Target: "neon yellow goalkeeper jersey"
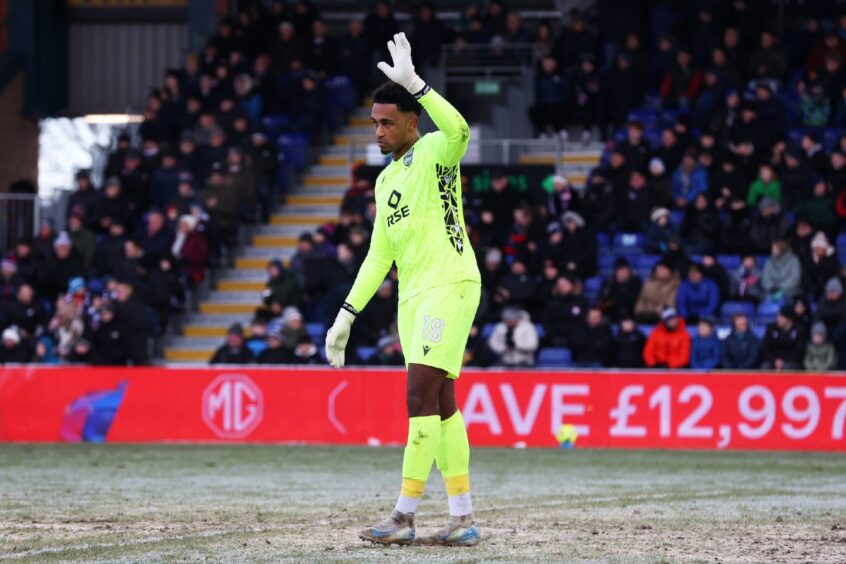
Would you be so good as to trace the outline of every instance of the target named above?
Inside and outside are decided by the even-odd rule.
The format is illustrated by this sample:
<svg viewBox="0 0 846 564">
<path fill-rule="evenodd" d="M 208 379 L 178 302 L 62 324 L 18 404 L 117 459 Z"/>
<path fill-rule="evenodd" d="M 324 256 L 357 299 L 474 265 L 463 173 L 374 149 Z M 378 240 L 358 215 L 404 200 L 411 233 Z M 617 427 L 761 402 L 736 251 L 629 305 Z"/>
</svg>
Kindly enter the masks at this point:
<svg viewBox="0 0 846 564">
<path fill-rule="evenodd" d="M 384 279 L 394 261 L 397 265 L 399 285 L 399 301 L 403 302 L 426 290 L 466 280 L 480 281 L 480 273 L 464 224 L 459 163 L 467 148 L 469 140 L 469 127 L 458 111 L 434 90 L 429 89 L 419 100 L 439 130 L 422 136 L 401 159 L 392 161 L 378 176 L 375 189 L 377 211 L 369 250 L 346 301 L 357 311 L 362 311 Z"/>
</svg>

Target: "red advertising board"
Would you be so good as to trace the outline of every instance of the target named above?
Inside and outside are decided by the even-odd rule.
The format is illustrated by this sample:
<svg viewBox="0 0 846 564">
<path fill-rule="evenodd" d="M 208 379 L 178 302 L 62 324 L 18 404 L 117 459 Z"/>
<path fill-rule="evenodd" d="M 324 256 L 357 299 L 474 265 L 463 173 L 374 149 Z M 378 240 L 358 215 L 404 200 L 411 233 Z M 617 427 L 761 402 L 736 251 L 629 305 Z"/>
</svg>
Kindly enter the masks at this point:
<svg viewBox="0 0 846 564">
<path fill-rule="evenodd" d="M 54 367 L 32 367 L 0 369 L 0 441 L 215 442 L 271 442 L 328 444 L 403 444 L 407 430 L 404 373 L 396 370 L 353 369 L 339 370 L 294 368 L 262 369 L 239 367 L 198 369 Z M 546 371 L 466 371 L 457 384 L 459 402 L 473 445 L 548 447 L 558 446 L 554 435 L 564 422 L 576 427 L 579 447 L 810 450 L 846 452 L 846 377 L 839 375 L 674 372 Z"/>
</svg>

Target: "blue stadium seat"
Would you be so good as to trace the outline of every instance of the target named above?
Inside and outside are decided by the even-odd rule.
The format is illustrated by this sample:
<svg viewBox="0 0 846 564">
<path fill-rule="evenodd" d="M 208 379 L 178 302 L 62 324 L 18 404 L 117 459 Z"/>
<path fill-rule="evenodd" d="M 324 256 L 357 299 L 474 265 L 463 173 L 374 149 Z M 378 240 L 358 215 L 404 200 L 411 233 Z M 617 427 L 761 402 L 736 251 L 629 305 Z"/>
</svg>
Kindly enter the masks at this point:
<svg viewBox="0 0 846 564">
<path fill-rule="evenodd" d="M 564 368 L 572 366 L 572 354 L 569 348 L 560 348 L 553 347 L 541 349 L 538 355 L 537 364 L 538 367 L 547 368 Z"/>
<path fill-rule="evenodd" d="M 324 324 L 320 323 L 306 323 L 306 330 L 311 339 L 316 343 L 323 343 L 325 336 L 325 328 Z"/>
<path fill-rule="evenodd" d="M 280 135 L 277 139 L 277 144 L 279 152 L 284 155 L 286 164 L 295 169 L 300 170 L 304 168 L 306 164 L 306 156 L 308 145 L 308 139 L 306 134 L 302 133 L 286 133 Z"/>
<path fill-rule="evenodd" d="M 600 249 L 609 247 L 611 243 L 611 239 L 609 234 L 604 232 L 599 232 L 596 234 L 597 238 L 598 246 Z"/>
<path fill-rule="evenodd" d="M 741 257 L 738 255 L 717 255 L 717 260 L 729 273 L 739 267 L 741 263 Z"/>
<path fill-rule="evenodd" d="M 842 254 L 842 253 L 846 252 L 846 233 L 842 233 L 844 232 L 838 234 L 836 241 L 836 245 L 838 252 Z"/>
<path fill-rule="evenodd" d="M 759 340 L 763 340 L 766 332 L 766 326 L 760 324 L 756 324 L 751 327 L 752 332 Z"/>
<path fill-rule="evenodd" d="M 536 323 L 534 324 L 538 337 L 541 338 L 541 339 L 545 337 L 545 330 L 541 323 Z"/>
<path fill-rule="evenodd" d="M 658 255 L 642 255 L 636 260 L 635 267 L 638 271 L 643 270 L 651 271 L 660 260 L 662 256 Z"/>
<path fill-rule="evenodd" d="M 765 301 L 758 304 L 757 315 L 760 319 L 761 317 L 768 318 L 774 318 L 778 313 L 780 309 L 782 304 L 778 302 L 769 301 Z"/>
<path fill-rule="evenodd" d="M 617 233 L 614 238 L 614 248 L 617 253 L 626 254 L 641 254 L 644 241 L 644 236 L 639 233 Z"/>
<path fill-rule="evenodd" d="M 495 327 L 495 323 L 486 323 L 482 328 L 482 336 L 484 339 L 488 339 L 491 335 Z"/>
<path fill-rule="evenodd" d="M 374 353 L 377 347 L 366 347 L 362 346 L 357 348 L 356 352 L 359 358 L 363 362 L 368 362 Z"/>
<path fill-rule="evenodd" d="M 755 318 L 755 308 L 752 303 L 745 301 L 727 301 L 722 305 L 721 312 L 721 318 L 728 320 L 737 314 L 744 314 L 750 318 Z"/>
<path fill-rule="evenodd" d="M 604 271 L 613 269 L 614 263 L 617 257 L 612 254 L 604 253 L 600 253 L 599 258 L 598 265 L 600 270 Z"/>
<path fill-rule="evenodd" d="M 600 276 L 597 276 L 586 279 L 584 283 L 584 294 L 592 301 L 598 294 L 604 279 Z"/>
</svg>

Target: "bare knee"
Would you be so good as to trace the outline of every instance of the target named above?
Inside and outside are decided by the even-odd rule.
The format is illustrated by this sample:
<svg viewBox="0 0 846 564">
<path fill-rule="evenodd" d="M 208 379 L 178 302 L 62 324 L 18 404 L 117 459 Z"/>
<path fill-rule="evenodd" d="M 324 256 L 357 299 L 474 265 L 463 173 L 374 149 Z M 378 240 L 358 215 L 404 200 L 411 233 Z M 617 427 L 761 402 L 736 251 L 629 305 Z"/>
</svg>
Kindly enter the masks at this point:
<svg viewBox="0 0 846 564">
<path fill-rule="evenodd" d="M 413 364 L 409 370 L 407 392 L 407 407 L 409 417 L 440 415 L 439 398 L 440 392 L 444 379 L 444 375 L 441 371 L 428 367 L 419 367 Z"/>
</svg>

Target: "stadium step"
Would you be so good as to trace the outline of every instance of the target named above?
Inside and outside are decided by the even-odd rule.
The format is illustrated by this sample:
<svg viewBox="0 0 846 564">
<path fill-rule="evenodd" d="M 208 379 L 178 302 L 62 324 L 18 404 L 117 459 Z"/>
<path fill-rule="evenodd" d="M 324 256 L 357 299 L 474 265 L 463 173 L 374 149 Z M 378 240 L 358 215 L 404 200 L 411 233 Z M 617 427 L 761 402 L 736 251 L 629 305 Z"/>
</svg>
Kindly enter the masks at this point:
<svg viewBox="0 0 846 564">
<path fill-rule="evenodd" d="M 271 223 L 274 225 L 293 225 L 302 226 L 303 230 L 314 229 L 315 226 L 332 221 L 337 219 L 337 210 L 335 210 L 336 213 L 315 214 L 307 212 L 294 213 L 286 212 L 278 213 L 271 216 Z"/>
<path fill-rule="evenodd" d="M 319 162 L 321 166 L 330 166 L 334 167 L 343 166 L 350 166 L 350 162 L 349 155 L 343 155 L 325 154 L 319 157 Z M 356 164 L 365 162 L 365 158 L 354 158 L 353 163 Z"/>
<path fill-rule="evenodd" d="M 337 185 L 344 186 L 348 186 L 350 182 L 350 177 L 348 173 L 344 173 L 342 174 L 333 174 L 309 175 L 305 176 L 303 183 L 307 186 L 332 186 Z"/>
<path fill-rule="evenodd" d="M 339 206 L 343 198 L 343 192 L 328 194 L 319 194 L 319 195 L 303 191 L 305 192 L 291 194 L 287 199 L 287 204 L 295 206 L 335 206 Z"/>
<path fill-rule="evenodd" d="M 165 360 L 170 363 L 205 363 L 209 362 L 214 354 L 214 349 L 176 349 L 168 347 L 165 350 Z"/>
<path fill-rule="evenodd" d="M 200 304 L 200 312 L 204 314 L 236 314 L 246 316 L 252 315 L 260 304 L 258 296 L 251 302 L 238 303 L 226 302 L 204 302 Z"/>
<path fill-rule="evenodd" d="M 264 290 L 266 286 L 266 279 L 257 278 L 255 279 L 223 279 L 218 282 L 216 290 L 219 292 L 260 292 Z"/>
<path fill-rule="evenodd" d="M 297 246 L 297 237 L 269 235 L 258 235 L 253 238 L 253 246 L 257 247 L 272 248 L 292 248 Z"/>
</svg>

